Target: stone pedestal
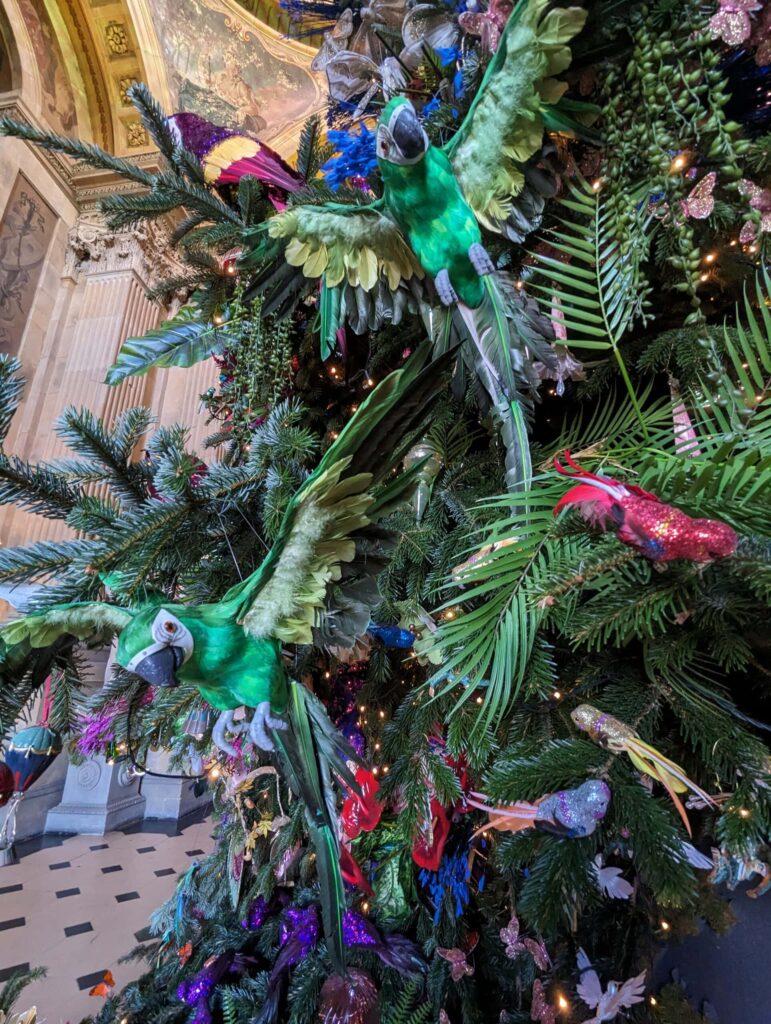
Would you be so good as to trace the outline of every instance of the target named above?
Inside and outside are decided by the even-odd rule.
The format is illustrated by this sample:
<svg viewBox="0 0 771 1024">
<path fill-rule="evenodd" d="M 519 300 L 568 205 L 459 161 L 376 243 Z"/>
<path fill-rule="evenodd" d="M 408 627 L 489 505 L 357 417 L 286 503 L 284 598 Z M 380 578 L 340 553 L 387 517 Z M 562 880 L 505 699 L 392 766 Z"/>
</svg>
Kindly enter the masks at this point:
<svg viewBox="0 0 771 1024">
<path fill-rule="evenodd" d="M 211 798 L 207 791 L 199 797 L 194 794 L 192 780 L 168 778 L 160 778 L 145 774 L 141 780 L 141 788 L 145 803 L 145 818 L 179 820 L 189 813 L 209 803 Z M 158 773 L 175 773 L 176 769 L 170 767 L 168 751 L 149 751 L 147 758 L 147 768 Z"/>
<path fill-rule="evenodd" d="M 141 794 L 139 778 L 129 778 L 127 762 L 123 761 L 109 765 L 101 755 L 76 766 L 69 765 L 61 802 L 48 812 L 45 827 L 45 833 L 72 833 L 92 835 L 101 835 L 144 817 L 145 799 Z"/>
</svg>

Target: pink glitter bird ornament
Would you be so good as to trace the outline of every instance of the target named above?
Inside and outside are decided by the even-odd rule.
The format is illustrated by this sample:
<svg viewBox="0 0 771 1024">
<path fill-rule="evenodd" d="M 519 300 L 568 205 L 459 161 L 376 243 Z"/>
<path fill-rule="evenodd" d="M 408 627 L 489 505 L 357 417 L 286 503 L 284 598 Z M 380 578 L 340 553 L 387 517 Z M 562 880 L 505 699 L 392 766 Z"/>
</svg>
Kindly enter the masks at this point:
<svg viewBox="0 0 771 1024">
<path fill-rule="evenodd" d="M 561 474 L 580 482 L 567 492 L 554 508 L 555 516 L 564 506 L 575 505 L 586 520 L 605 529 L 614 529 L 620 541 L 634 548 L 647 559 L 658 563 L 682 559 L 703 564 L 733 554 L 737 545 L 737 535 L 726 523 L 707 519 L 695 519 L 673 506 L 665 503 L 653 494 L 633 485 L 622 484 L 609 477 L 596 475 L 583 470 L 566 451 L 563 456 L 571 470 L 567 469 L 555 458 L 555 468 Z"/>
<path fill-rule="evenodd" d="M 742 179 L 739 184 L 739 190 L 742 195 L 749 199 L 750 208 L 761 213 L 761 219 L 759 227 L 751 220 L 746 221 L 741 228 L 739 239 L 743 245 L 752 242 L 759 233 L 771 233 L 771 189 L 763 188 L 748 179 Z"/>
</svg>

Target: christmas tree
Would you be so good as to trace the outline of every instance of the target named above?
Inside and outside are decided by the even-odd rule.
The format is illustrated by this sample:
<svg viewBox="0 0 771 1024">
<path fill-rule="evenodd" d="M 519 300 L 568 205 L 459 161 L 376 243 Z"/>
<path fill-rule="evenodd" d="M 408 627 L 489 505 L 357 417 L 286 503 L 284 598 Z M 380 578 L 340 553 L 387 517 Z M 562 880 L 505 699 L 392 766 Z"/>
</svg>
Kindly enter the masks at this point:
<svg viewBox="0 0 771 1024">
<path fill-rule="evenodd" d="M 725 924 L 718 886 L 756 876 L 755 896 L 766 888 L 771 810 L 766 641 L 771 579 L 771 328 L 768 8 L 595 1 L 584 8 L 491 0 L 489 5 L 397 8 L 375 24 L 352 9 L 304 2 L 291 7 L 295 28 L 327 32 L 317 62 L 329 77 L 329 113 L 307 123 L 292 167 L 247 134 L 161 111 L 141 85 L 131 95 L 164 165 L 154 174 L 84 144 L 3 120 L 2 131 L 122 174 L 138 185 L 103 202 L 105 219 L 116 228 L 173 212 L 184 277 L 161 288 L 186 287 L 190 298 L 176 318 L 124 344 L 105 386 L 148 371 L 215 358 L 220 380 L 202 399 L 213 430 L 205 451 L 189 451 L 184 426 L 152 432 L 152 410 L 131 409 L 109 424 L 69 409 L 57 428 L 74 457 L 32 466 L 5 452 L 0 459 L 1 500 L 66 523 L 73 538 L 0 551 L 3 582 L 44 582 L 27 614 L 2 630 L 0 718 L 4 735 L 50 679 L 50 744 L 61 734 L 77 757 L 105 751 L 141 772 L 151 747 L 171 749 L 173 768 L 213 793 L 216 851 L 180 878 L 151 923 L 155 938 L 131 953 L 149 964 L 141 979 L 107 998 L 95 1022 L 453 1022 L 699 1019 L 676 988 L 651 988 L 652 961 L 662 941 L 701 918 Z M 117 665 L 99 695 L 84 702 L 79 667 L 81 645 L 107 644 L 118 634 Z M 0 432 L 5 436 L 24 387 L 17 362 L 0 362 Z"/>
</svg>

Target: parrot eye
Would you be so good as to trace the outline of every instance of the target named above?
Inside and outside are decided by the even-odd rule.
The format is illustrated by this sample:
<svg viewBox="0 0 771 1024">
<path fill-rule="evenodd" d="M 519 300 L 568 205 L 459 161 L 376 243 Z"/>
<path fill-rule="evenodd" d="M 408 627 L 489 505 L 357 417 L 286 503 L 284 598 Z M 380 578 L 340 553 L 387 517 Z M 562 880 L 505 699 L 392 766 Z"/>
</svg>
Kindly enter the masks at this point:
<svg viewBox="0 0 771 1024">
<path fill-rule="evenodd" d="M 169 633 L 173 633 L 175 630 L 175 625 L 172 621 L 168 620 L 163 624 L 164 630 Z"/>
</svg>

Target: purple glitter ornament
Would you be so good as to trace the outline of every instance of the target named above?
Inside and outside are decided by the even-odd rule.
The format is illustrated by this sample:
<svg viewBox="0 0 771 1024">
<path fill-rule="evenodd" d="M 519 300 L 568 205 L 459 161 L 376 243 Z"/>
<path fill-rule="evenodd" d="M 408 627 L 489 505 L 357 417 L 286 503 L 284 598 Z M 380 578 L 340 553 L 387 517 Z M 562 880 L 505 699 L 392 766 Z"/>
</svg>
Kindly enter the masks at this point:
<svg viewBox="0 0 771 1024">
<path fill-rule="evenodd" d="M 247 917 L 241 921 L 241 927 L 251 930 L 257 930 L 261 928 L 270 913 L 270 907 L 268 902 L 264 897 L 260 895 L 253 900 L 248 911 Z"/>
<path fill-rule="evenodd" d="M 212 970 L 205 965 L 203 969 L 191 978 L 183 980 L 177 988 L 177 998 L 188 1005 L 193 1006 L 209 997 L 215 986 L 216 982 Z"/>
<path fill-rule="evenodd" d="M 345 913 L 343 919 L 343 931 L 344 943 L 346 947 L 359 946 L 370 947 L 378 945 L 378 937 L 373 927 L 364 917 L 354 910 L 349 909 Z"/>
<path fill-rule="evenodd" d="M 293 947 L 287 958 L 287 964 L 291 966 L 303 959 L 319 940 L 320 932 L 318 913 L 315 906 L 304 908 L 288 908 L 283 916 L 280 927 L 280 944 L 283 948 L 291 943 Z"/>
</svg>

